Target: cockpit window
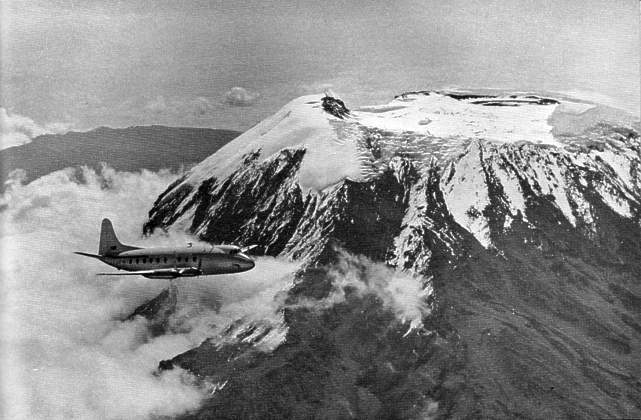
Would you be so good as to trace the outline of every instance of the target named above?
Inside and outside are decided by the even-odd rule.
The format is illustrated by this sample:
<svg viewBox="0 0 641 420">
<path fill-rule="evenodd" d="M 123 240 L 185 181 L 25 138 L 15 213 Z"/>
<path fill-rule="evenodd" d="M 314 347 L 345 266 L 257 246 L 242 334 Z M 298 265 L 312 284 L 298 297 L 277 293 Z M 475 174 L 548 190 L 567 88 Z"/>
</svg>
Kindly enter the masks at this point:
<svg viewBox="0 0 641 420">
<path fill-rule="evenodd" d="M 229 252 L 230 255 L 234 255 L 240 253 L 240 249 L 231 249 Z"/>
</svg>

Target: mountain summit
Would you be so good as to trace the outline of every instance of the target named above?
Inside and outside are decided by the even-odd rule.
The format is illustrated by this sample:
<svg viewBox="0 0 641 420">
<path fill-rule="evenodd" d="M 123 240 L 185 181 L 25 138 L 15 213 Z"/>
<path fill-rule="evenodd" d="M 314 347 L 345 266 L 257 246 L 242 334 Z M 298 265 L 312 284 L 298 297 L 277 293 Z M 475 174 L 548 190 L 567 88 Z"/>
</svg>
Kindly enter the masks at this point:
<svg viewBox="0 0 641 420">
<path fill-rule="evenodd" d="M 209 157 L 169 187 L 155 202 L 144 232 L 176 225 L 210 242 L 258 244 L 257 252 L 306 262 L 283 310 L 284 339 L 268 356 L 251 353 L 246 343 L 229 351 L 206 343 L 162 366 L 178 365 L 206 376 L 213 372 L 236 372 L 219 379 L 230 383 L 202 409 L 220 418 L 267 417 L 276 411 L 297 418 L 312 418 L 315 412 L 331 418 L 484 418 L 634 417 L 641 415 L 641 282 L 641 141 L 638 127 L 612 110 L 586 103 L 527 94 L 489 95 L 461 92 L 408 92 L 385 105 L 349 109 L 336 98 L 313 96 L 298 98 Z M 383 297 L 367 292 L 381 275 L 375 264 L 388 267 L 385 284 L 393 284 L 395 272 L 414 276 L 428 309 L 410 326 L 390 315 Z M 340 288 L 344 300 L 312 312 L 303 302 L 323 300 Z M 350 269 L 369 289 L 340 286 Z M 251 407 L 234 405 L 238 399 L 262 402 Z"/>
</svg>

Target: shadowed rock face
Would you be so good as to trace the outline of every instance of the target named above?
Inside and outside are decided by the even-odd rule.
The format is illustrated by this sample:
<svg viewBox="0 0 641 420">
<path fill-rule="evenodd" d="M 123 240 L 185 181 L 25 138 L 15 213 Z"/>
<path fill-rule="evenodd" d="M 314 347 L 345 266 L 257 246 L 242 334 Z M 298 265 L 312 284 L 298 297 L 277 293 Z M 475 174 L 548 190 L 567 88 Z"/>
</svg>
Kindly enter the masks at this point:
<svg viewBox="0 0 641 420">
<path fill-rule="evenodd" d="M 349 116 L 350 112 L 347 108 L 342 100 L 329 96 L 325 96 L 322 100 L 323 109 L 328 113 L 338 118 L 343 119 L 348 116 Z"/>
<path fill-rule="evenodd" d="M 169 287 L 163 290 L 160 294 L 136 308 L 133 313 L 126 318 L 126 322 L 133 320 L 138 316 L 145 318 L 149 321 L 148 327 L 151 336 L 154 337 L 160 336 L 168 332 L 168 326 L 171 317 L 176 311 L 178 290 L 176 284 L 172 282 Z"/>
<path fill-rule="evenodd" d="M 499 144 L 477 139 L 457 140 L 458 152 L 429 162 L 407 138 L 431 148 L 436 144 L 404 134 L 355 129 L 356 141 L 378 172 L 360 183 L 347 179 L 322 191 L 307 191 L 299 187 L 296 176 L 307 150 L 290 147 L 263 159 L 259 150 L 247 155 L 226 179 L 209 178 L 196 186 L 180 180 L 161 196 L 151 211 L 147 232 L 179 222 L 205 240 L 259 244 L 259 252 L 307 261 L 280 309 L 286 333 L 280 345 L 265 352 L 259 345 L 269 331 L 256 324 L 232 328 L 221 346 L 215 339 L 161 364 L 161 370 L 179 366 L 195 373 L 204 381 L 223 384 L 199 410 L 182 418 L 604 418 L 641 416 L 641 287 L 641 207 L 639 134 L 630 127 L 598 125 L 567 141 L 565 147 L 516 143 Z M 422 325 L 408 323 L 384 299 L 391 286 L 382 291 L 360 286 L 394 274 L 380 270 L 383 264 L 414 276 L 426 292 Z M 554 106 L 552 101 L 538 103 L 514 106 Z M 358 260 L 345 269 L 345 257 Z M 480 100 L 480 96 L 456 100 Z"/>
</svg>

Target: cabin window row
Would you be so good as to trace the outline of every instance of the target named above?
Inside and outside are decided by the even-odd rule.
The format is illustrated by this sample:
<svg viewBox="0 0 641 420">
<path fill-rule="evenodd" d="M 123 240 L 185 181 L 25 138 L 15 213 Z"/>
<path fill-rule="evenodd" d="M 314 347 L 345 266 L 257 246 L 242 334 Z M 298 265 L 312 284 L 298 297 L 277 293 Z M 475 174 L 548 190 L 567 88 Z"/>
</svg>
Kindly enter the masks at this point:
<svg viewBox="0 0 641 420">
<path fill-rule="evenodd" d="M 142 257 L 144 258 L 129 258 L 128 263 L 131 264 L 139 264 L 141 263 L 146 264 L 148 260 L 150 264 L 154 262 L 154 258 Z M 166 263 L 168 262 L 168 257 L 156 257 L 155 260 L 156 264 L 161 262 Z M 183 257 L 178 256 L 176 259 L 178 263 L 183 262 Z M 190 257 L 184 257 L 184 262 L 190 262 Z M 197 262 L 197 257 L 193 256 L 191 259 L 193 262 Z"/>
</svg>

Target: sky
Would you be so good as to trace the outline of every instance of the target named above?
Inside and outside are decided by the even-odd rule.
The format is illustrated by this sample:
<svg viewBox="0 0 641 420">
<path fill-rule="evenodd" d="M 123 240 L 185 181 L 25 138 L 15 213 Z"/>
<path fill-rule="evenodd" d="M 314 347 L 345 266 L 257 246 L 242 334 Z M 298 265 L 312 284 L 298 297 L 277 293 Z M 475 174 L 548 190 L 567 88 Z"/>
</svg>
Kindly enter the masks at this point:
<svg viewBox="0 0 641 420">
<path fill-rule="evenodd" d="M 386 3 L 371 0 L 295 2 L 290 0 L 271 0 L 235 2 L 212 0 L 184 2 L 164 0 L 73 0 L 7 0 L 2 2 L 2 72 L 0 105 L 3 109 L 4 133 L 18 124 L 20 133 L 28 137 L 34 133 L 86 130 L 101 126 L 120 127 L 155 124 L 247 130 L 298 96 L 334 91 L 350 107 L 381 104 L 408 90 L 490 88 L 515 91 L 562 92 L 586 99 L 592 99 L 639 114 L 640 68 L 639 2 L 635 0 L 565 0 L 400 0 Z"/>
</svg>

